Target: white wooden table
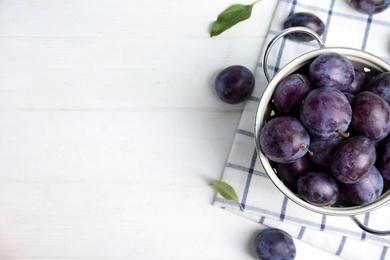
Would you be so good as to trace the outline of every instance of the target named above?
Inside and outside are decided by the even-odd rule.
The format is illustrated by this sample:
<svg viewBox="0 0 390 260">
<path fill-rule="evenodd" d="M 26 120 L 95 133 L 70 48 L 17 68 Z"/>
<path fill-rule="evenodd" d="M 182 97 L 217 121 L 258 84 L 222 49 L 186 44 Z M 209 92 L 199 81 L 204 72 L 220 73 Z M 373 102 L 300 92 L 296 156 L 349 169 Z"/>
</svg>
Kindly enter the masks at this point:
<svg viewBox="0 0 390 260">
<path fill-rule="evenodd" d="M 239 1 L 119 0 L 2 0 L 0 6 L 0 259 L 253 259 L 251 240 L 263 226 L 213 206 L 215 191 L 211 183 L 221 177 L 243 106 L 223 104 L 214 93 L 213 82 L 216 73 L 225 67 L 236 64 L 243 65 L 254 71 L 260 56 L 260 52 L 277 0 L 265 0 L 254 7 L 252 17 L 218 37 L 209 38 L 210 24 L 224 8 Z M 337 258 L 296 240 L 298 251 L 297 259 L 333 259 Z"/>
</svg>

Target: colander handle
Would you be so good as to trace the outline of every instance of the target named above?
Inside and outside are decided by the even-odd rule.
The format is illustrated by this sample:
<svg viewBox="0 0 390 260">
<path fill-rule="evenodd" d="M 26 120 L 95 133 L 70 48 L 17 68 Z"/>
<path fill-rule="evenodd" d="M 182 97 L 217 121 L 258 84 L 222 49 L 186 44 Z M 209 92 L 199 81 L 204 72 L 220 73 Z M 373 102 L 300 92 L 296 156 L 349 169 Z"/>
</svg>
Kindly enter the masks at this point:
<svg viewBox="0 0 390 260">
<path fill-rule="evenodd" d="M 359 219 L 356 218 L 356 216 L 350 216 L 350 217 L 360 228 L 368 233 L 375 235 L 381 236 L 385 236 L 390 235 L 390 230 L 383 230 L 385 231 L 377 230 L 373 229 L 368 227 L 362 223 L 361 223 Z"/>
<path fill-rule="evenodd" d="M 263 60 L 263 68 L 267 81 L 270 82 L 271 78 L 268 72 L 268 57 L 271 50 L 275 43 L 281 38 L 289 34 L 294 33 L 304 33 L 309 35 L 315 39 L 318 43 L 320 46 L 320 48 L 325 48 L 325 46 L 322 40 L 318 34 L 314 31 L 308 28 L 304 27 L 292 27 L 285 29 L 275 36 L 269 43 L 266 49 Z"/>
</svg>

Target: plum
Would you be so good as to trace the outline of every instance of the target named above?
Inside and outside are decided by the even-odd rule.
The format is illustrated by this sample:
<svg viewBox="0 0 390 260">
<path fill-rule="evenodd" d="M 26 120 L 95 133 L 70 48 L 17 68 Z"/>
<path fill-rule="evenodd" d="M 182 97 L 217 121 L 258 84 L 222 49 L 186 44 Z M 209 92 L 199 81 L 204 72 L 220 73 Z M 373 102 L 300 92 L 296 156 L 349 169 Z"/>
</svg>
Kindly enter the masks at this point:
<svg viewBox="0 0 390 260">
<path fill-rule="evenodd" d="M 222 70 L 216 77 L 214 85 L 217 93 L 221 100 L 227 103 L 232 104 L 237 104 L 242 102 L 248 99 L 251 95 L 253 91 L 255 82 L 254 76 L 252 72 L 244 66 L 238 65 L 233 65 Z"/>
<path fill-rule="evenodd" d="M 321 19 L 317 16 L 314 14 L 306 12 L 300 12 L 292 15 L 287 18 L 283 25 L 284 29 L 288 29 L 287 28 L 300 26 L 305 27 L 311 29 L 321 36 L 324 33 L 325 29 L 325 25 Z M 311 36 L 304 33 L 303 33 L 295 32 L 297 33 L 292 33 L 287 36 L 290 39 L 296 41 L 301 41 L 305 42 L 314 40 L 315 39 Z"/>
<path fill-rule="evenodd" d="M 303 156 L 307 153 L 310 142 L 310 137 L 309 135 L 301 123 L 295 118 L 287 116 L 279 116 L 281 117 L 276 117 L 267 122 L 261 130 L 260 135 L 259 142 L 261 149 L 266 156 L 271 160 L 278 163 L 289 163 L 294 161 Z"/>
<path fill-rule="evenodd" d="M 256 253 L 259 259 L 264 260 L 273 260 L 280 259 L 291 260 L 295 259 L 296 253 L 296 249 L 293 238 L 286 232 L 282 230 L 274 228 L 267 228 L 259 232 L 255 239 L 255 245 L 254 245 Z"/>
</svg>

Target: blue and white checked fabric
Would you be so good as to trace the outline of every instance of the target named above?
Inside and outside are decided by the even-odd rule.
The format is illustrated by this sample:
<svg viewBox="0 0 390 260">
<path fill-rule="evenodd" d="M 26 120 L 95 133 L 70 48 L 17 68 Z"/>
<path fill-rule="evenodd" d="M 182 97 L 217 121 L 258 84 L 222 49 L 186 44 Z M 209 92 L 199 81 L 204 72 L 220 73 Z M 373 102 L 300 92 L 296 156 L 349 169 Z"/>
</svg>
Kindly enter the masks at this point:
<svg viewBox="0 0 390 260">
<path fill-rule="evenodd" d="M 218 193 L 215 198 L 214 205 L 236 213 L 270 227 L 277 227 L 283 229 L 296 238 L 346 259 L 390 259 L 390 236 L 375 236 L 362 231 L 349 217 L 343 217 L 327 216 L 310 211 L 299 206 L 284 196 L 273 184 L 264 172 L 255 150 L 253 133 L 255 112 L 262 93 L 268 84 L 265 78 L 261 62 L 255 74 L 256 80 L 256 88 L 250 100 L 246 103 L 223 175 L 222 180 L 233 186 L 237 192 L 245 209 L 241 211 L 236 203 L 223 199 Z M 390 9 L 379 14 L 371 16 L 359 13 L 346 4 L 346 0 L 279 0 L 265 45 L 282 29 L 283 23 L 288 16 L 297 12 L 308 12 L 316 14 L 326 24 L 326 30 L 322 37 L 327 47 L 346 47 L 358 49 L 371 53 L 390 63 Z M 307 43 L 297 43 L 282 38 L 273 48 L 270 54 L 268 63 L 271 76 L 286 64 L 298 56 L 318 47 L 315 41 Z M 361 221 L 372 228 L 382 230 L 390 230 L 390 204 L 375 211 L 358 216 Z"/>
</svg>

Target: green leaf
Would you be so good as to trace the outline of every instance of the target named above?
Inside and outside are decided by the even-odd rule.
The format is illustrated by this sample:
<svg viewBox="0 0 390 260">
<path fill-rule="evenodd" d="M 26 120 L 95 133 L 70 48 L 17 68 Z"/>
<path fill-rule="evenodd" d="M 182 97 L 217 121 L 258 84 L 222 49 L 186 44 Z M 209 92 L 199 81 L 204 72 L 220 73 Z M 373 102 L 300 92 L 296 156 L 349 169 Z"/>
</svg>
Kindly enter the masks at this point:
<svg viewBox="0 0 390 260">
<path fill-rule="evenodd" d="M 216 21 L 213 23 L 210 34 L 211 37 L 216 36 L 220 34 L 238 23 L 247 19 L 250 18 L 254 4 L 255 4 L 261 1 L 262 0 L 258 0 L 249 5 L 239 4 L 234 4 L 230 6 L 221 13 L 219 15 Z"/>
<path fill-rule="evenodd" d="M 225 182 L 216 180 L 213 184 L 214 186 L 221 195 L 221 196 L 227 200 L 235 201 L 236 202 L 239 204 L 240 208 L 242 211 L 244 210 L 240 202 L 237 194 L 232 186 Z"/>
</svg>

